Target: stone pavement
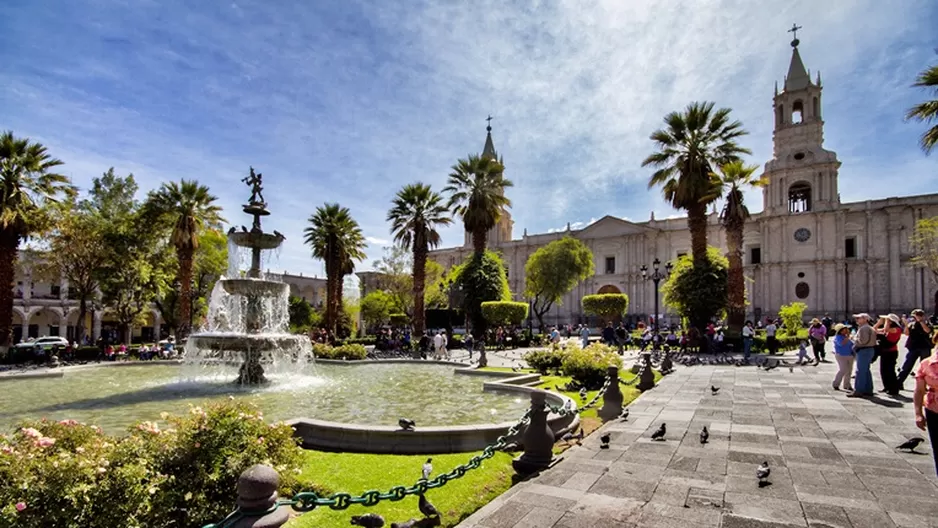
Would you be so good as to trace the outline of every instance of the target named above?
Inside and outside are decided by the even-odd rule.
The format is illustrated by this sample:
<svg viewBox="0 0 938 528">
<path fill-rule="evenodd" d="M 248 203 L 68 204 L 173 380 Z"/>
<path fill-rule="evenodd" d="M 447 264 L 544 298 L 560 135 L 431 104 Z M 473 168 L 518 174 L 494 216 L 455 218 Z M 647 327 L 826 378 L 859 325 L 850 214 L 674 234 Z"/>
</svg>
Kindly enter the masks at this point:
<svg viewBox="0 0 938 528">
<path fill-rule="evenodd" d="M 564 454 L 562 461 L 536 477 L 519 484 L 458 525 L 462 528 L 581 528 L 710 527 L 734 528 L 839 527 L 849 528 L 938 527 L 938 481 L 928 442 L 919 447 L 924 454 L 903 454 L 893 449 L 908 436 L 928 437 L 914 427 L 909 391 L 898 398 L 850 399 L 830 386 L 836 366 L 826 363 L 816 367 L 779 368 L 767 371 L 754 367 L 710 366 L 681 367 L 631 404 L 629 421 L 613 421 Z M 767 460 L 772 469 L 771 486 L 758 488 L 755 472 L 758 464 Z M 663 422 L 667 422 L 667 436 L 664 442 L 651 441 L 650 434 Z M 709 445 L 701 445 L 697 435 L 705 424 L 711 432 Z M 599 436 L 611 433 L 611 448 L 599 449 Z M 711 395 L 710 385 L 721 387 L 717 395 Z"/>
</svg>

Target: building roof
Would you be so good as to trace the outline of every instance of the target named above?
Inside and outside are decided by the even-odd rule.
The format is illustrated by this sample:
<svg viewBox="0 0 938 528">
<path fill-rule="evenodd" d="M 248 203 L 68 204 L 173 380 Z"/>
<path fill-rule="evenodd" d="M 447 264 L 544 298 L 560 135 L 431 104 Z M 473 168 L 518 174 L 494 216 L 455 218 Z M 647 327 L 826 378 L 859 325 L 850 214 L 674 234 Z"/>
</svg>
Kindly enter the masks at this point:
<svg viewBox="0 0 938 528">
<path fill-rule="evenodd" d="M 804 89 L 811 85 L 811 80 L 801 58 L 796 44 L 797 40 L 793 42 L 793 50 L 788 73 L 785 79 L 784 87 L 785 91 L 792 91 Z"/>
</svg>

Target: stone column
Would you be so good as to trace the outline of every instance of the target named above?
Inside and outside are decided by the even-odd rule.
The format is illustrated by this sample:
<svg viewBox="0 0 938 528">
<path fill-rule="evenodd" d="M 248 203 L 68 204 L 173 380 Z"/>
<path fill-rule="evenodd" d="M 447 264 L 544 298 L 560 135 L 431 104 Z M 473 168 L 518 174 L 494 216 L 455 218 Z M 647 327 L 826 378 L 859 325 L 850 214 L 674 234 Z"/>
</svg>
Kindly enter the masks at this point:
<svg viewBox="0 0 938 528">
<path fill-rule="evenodd" d="M 92 333 L 91 338 L 92 342 L 96 341 L 101 335 L 103 318 L 103 309 L 98 309 L 93 312 Z"/>
<path fill-rule="evenodd" d="M 548 411 L 545 406 L 546 402 L 546 392 L 538 390 L 531 393 L 531 406 L 530 421 L 521 437 L 524 450 L 523 454 L 512 462 L 513 467 L 519 475 L 527 475 L 548 468 L 553 460 L 552 448 L 556 438 L 547 421 Z"/>
<path fill-rule="evenodd" d="M 889 292 L 888 301 L 890 310 L 895 310 L 901 305 L 900 266 L 899 262 L 900 256 L 900 246 L 901 226 L 897 218 L 890 215 L 888 227 L 889 251 Z"/>
<path fill-rule="evenodd" d="M 238 494 L 237 505 L 238 509 L 243 512 L 265 512 L 258 515 L 245 515 L 231 525 L 231 528 L 277 528 L 283 526 L 290 518 L 288 507 L 282 506 L 272 511 L 268 511 L 276 504 L 278 499 L 279 475 L 272 467 L 261 465 L 255 465 L 242 473 L 238 480 L 237 489 Z"/>
<path fill-rule="evenodd" d="M 154 322 L 153 326 L 154 336 L 154 341 L 158 342 L 161 337 L 162 316 L 158 310 L 152 310 Z"/>
</svg>

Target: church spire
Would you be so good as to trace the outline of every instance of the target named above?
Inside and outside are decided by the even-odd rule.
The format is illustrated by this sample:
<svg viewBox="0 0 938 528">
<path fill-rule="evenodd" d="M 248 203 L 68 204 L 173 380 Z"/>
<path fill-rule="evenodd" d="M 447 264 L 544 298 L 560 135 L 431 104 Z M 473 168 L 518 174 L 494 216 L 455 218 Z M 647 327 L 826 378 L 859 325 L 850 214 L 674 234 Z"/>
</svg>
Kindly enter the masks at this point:
<svg viewBox="0 0 938 528">
<path fill-rule="evenodd" d="M 791 45 L 793 49 L 791 60 L 787 76 L 786 75 L 784 86 L 785 91 L 801 90 L 811 85 L 810 78 L 801 58 L 798 50 L 798 46 L 800 42 L 796 34 L 801 27 L 794 24 L 788 32 L 792 32 L 794 36 Z"/>
<path fill-rule="evenodd" d="M 491 124 L 492 117 L 493 116 L 489 115 L 486 120 L 488 124 L 486 128 L 487 134 L 483 150 L 481 157 L 486 158 L 493 159 L 497 159 L 497 155 L 494 146 L 491 133 L 492 129 Z"/>
</svg>

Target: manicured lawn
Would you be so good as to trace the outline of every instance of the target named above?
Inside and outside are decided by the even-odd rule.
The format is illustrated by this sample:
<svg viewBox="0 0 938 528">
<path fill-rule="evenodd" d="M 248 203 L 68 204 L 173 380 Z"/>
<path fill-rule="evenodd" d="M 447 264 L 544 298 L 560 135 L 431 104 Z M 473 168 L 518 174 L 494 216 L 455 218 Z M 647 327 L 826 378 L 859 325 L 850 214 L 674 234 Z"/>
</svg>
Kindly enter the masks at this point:
<svg viewBox="0 0 938 528">
<path fill-rule="evenodd" d="M 384 492 L 396 485 L 413 486 L 421 477 L 421 470 L 427 455 L 383 455 L 306 451 L 301 481 L 316 483 L 329 489 L 358 495 L 367 490 L 376 489 Z M 480 468 L 467 472 L 462 478 L 450 481 L 443 487 L 427 491 L 426 497 L 442 514 L 442 526 L 451 527 L 511 487 L 514 472 L 511 466 L 512 454 L 498 452 L 494 457 L 483 462 Z M 418 497 L 412 496 L 398 502 L 383 501 L 374 507 L 354 505 L 343 511 L 335 511 L 322 507 L 297 517 L 287 524 L 288 528 L 329 528 L 348 527 L 351 516 L 372 512 L 382 515 L 389 527 L 391 522 L 400 522 L 423 517 L 418 510 Z M 479 453 L 455 453 L 457 454 L 432 455 L 434 471 L 431 477 L 450 471 Z"/>
</svg>

